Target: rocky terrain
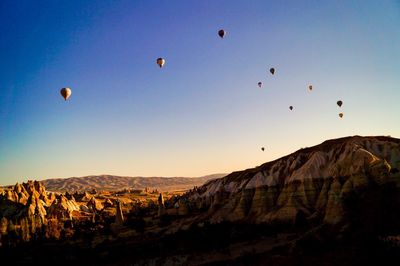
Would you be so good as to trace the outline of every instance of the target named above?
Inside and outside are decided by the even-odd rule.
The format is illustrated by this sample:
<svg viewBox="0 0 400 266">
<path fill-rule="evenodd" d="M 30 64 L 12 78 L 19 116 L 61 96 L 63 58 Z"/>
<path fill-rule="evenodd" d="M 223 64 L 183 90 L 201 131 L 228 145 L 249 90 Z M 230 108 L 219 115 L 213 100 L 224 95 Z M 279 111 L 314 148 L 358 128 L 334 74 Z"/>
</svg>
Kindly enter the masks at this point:
<svg viewBox="0 0 400 266">
<path fill-rule="evenodd" d="M 266 163 L 255 168 L 234 172 L 222 178 L 211 180 L 184 193 L 171 193 L 146 190 L 123 189 L 119 191 L 91 191 L 68 193 L 48 192 L 40 182 L 29 182 L 0 190 L 1 240 L 0 256 L 18 263 L 40 262 L 45 255 L 48 262 L 81 263 L 92 265 L 266 265 L 391 265 L 400 263 L 400 139 L 388 137 L 365 137 L 355 136 L 326 141 L 319 145 L 300 150 L 274 161 Z"/>
<path fill-rule="evenodd" d="M 41 181 L 48 191 L 62 192 L 87 191 L 94 189 L 101 191 L 116 191 L 124 189 L 137 189 L 152 188 L 161 191 L 186 190 L 195 186 L 199 186 L 203 184 L 208 180 L 220 178 L 227 174 L 214 174 L 201 177 L 154 177 L 130 177 L 124 176 L 102 175 L 97 175 L 81 177 L 47 179 Z"/>
<path fill-rule="evenodd" d="M 88 222 L 92 224 L 91 230 L 103 228 L 105 223 L 109 226 L 120 225 L 124 222 L 123 212 L 127 212 L 152 207 L 157 208 L 157 198 L 176 196 L 179 194 L 169 194 L 167 191 L 164 196 L 156 190 L 151 191 L 143 190 L 123 190 L 115 192 L 98 192 L 94 189 L 90 192 L 58 193 L 52 192 L 48 192 L 42 183 L 38 181 L 29 181 L 26 183 L 18 184 L 5 188 L 0 191 L 0 246 L 16 246 L 21 243 L 28 242 L 35 240 L 51 239 L 55 240 L 66 239 L 76 233 L 75 229 L 77 229 Z"/>
<path fill-rule="evenodd" d="M 312 221 L 335 225 L 346 221 L 346 200 L 351 197 L 363 197 L 371 187 L 378 187 L 387 184 L 399 187 L 400 182 L 400 140 L 388 137 L 362 137 L 356 136 L 328 141 L 314 147 L 303 149 L 275 161 L 267 163 L 255 168 L 232 173 L 223 178 L 210 181 L 196 190 L 186 195 L 188 201 L 195 202 L 198 208 L 207 210 L 208 218 L 211 222 L 232 221 L 244 221 L 254 223 L 286 223 L 293 224 L 297 222 Z"/>
</svg>

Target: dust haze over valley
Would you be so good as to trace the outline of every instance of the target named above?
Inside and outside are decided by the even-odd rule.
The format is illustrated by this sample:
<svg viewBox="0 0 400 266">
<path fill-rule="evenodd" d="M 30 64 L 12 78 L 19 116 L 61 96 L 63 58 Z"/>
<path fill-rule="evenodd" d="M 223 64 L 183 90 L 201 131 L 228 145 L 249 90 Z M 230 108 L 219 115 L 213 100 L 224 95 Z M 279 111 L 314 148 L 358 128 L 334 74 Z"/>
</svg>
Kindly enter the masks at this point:
<svg viewBox="0 0 400 266">
<path fill-rule="evenodd" d="M 400 49 L 400 4 L 396 1 L 284 1 L 125 1 L 17 1 L 5 0 L 0 3 L 0 151 L 0 258 L 8 264 L 163 265 L 395 265 L 400 263 L 400 104 Z"/>
</svg>

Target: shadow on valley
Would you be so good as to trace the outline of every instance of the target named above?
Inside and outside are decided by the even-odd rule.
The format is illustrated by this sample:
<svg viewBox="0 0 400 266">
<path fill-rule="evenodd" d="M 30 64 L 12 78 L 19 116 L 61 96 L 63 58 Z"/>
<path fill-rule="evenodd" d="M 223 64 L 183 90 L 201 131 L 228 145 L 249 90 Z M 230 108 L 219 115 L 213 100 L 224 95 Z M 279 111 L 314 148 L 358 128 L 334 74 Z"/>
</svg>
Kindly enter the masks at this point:
<svg viewBox="0 0 400 266">
<path fill-rule="evenodd" d="M 63 237 L 56 241 L 36 239 L 28 243 L 23 243 L 15 247 L 3 247 L 0 254 L 2 258 L 18 264 L 33 263 L 66 265 L 71 263 L 90 265 L 201 265 L 355 265 L 390 265 L 394 261 L 400 261 L 400 238 L 396 239 L 397 242 L 382 240 L 376 235 L 361 230 L 343 234 L 340 238 L 335 237 L 335 232 L 330 228 L 324 226 L 316 228 L 303 228 L 303 230 L 285 225 L 277 226 L 241 224 L 226 222 L 218 224 L 205 224 L 200 227 L 194 226 L 186 230 L 169 235 L 163 235 L 141 234 L 134 238 L 123 238 L 111 240 L 105 240 L 93 247 L 93 244 L 100 235 L 105 236 L 112 233 L 106 229 L 99 231 L 93 230 L 93 225 L 81 225 L 81 230 L 76 232 L 71 240 Z"/>
</svg>

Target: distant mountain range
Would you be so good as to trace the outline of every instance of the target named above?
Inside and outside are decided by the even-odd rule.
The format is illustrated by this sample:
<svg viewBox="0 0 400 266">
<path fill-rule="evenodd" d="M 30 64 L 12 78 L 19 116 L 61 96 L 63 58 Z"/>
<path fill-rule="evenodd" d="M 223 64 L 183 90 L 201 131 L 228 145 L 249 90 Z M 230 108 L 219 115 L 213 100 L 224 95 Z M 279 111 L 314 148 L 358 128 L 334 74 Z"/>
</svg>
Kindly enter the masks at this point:
<svg viewBox="0 0 400 266">
<path fill-rule="evenodd" d="M 47 179 L 41 181 L 48 191 L 61 192 L 70 191 L 68 192 L 77 191 L 86 191 L 94 189 L 99 190 L 116 191 L 126 189 L 143 189 L 145 188 L 156 189 L 160 191 L 185 190 L 192 188 L 195 186 L 201 186 L 206 182 L 213 179 L 217 179 L 225 176 L 227 174 L 214 174 L 200 177 L 133 177 L 125 176 L 103 175 L 96 175 L 80 177 L 62 178 Z"/>
</svg>

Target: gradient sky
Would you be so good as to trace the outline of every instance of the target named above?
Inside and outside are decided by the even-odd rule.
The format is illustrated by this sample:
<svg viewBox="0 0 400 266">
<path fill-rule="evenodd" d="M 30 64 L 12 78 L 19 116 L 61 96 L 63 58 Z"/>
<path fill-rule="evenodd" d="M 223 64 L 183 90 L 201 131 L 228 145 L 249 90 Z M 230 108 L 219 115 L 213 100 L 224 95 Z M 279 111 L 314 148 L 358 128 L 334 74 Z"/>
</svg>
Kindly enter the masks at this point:
<svg viewBox="0 0 400 266">
<path fill-rule="evenodd" d="M 107 174 L 138 176 L 196 176 L 245 169 L 285 155 L 303 147 L 315 145 L 327 139 L 353 135 L 389 135 L 400 138 L 400 1 L 264 1 L 199 1 L 83 1 L 1 0 L 0 8 L 0 184 L 10 184 L 31 179 Z M 63 87 L 72 87 L 72 97 L 65 103 L 58 90 Z M 154 63 L 158 57 L 166 58 L 166 65 L 161 69 Z M 222 27 L 228 32 L 223 41 L 216 33 Z M 344 101 L 342 109 L 335 105 L 338 98 Z M 272 66 L 277 69 L 273 77 L 267 71 Z M 313 83 L 314 90 L 310 93 L 306 87 Z M 257 85 L 260 80 L 265 84 L 261 90 Z M 338 112 L 344 112 L 344 119 L 338 117 Z M 289 111 L 288 106 L 293 105 L 295 110 Z"/>
</svg>

